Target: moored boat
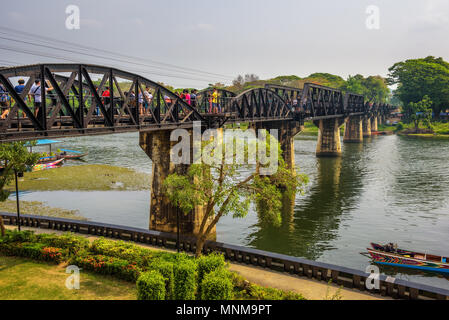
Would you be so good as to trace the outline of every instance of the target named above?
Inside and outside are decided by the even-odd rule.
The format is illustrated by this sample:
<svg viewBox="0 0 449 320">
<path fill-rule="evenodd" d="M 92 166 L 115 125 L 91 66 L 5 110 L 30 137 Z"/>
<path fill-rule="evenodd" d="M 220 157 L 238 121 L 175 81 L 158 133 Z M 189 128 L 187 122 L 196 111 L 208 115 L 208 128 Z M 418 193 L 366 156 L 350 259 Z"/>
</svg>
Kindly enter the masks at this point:
<svg viewBox="0 0 449 320">
<path fill-rule="evenodd" d="M 54 168 L 62 165 L 62 161 L 65 159 L 59 159 L 57 160 L 50 161 L 39 163 L 38 163 L 32 167 L 31 171 L 37 171 Z"/>
<path fill-rule="evenodd" d="M 435 255 L 411 251 L 397 248 L 396 246 L 391 244 L 383 245 L 371 243 L 371 248 L 367 248 L 368 252 L 375 263 L 392 266 L 403 267 L 436 272 L 449 273 L 449 257 Z"/>
</svg>

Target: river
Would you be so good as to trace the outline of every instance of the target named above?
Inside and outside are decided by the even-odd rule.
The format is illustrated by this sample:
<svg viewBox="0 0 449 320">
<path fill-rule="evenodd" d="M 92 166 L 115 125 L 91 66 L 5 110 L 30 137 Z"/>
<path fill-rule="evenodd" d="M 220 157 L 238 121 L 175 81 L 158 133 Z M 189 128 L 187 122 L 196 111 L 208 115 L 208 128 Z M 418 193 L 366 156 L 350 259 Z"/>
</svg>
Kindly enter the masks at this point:
<svg viewBox="0 0 449 320">
<path fill-rule="evenodd" d="M 394 135 L 369 138 L 362 144 L 343 144 L 343 156 L 339 158 L 315 158 L 316 136 L 300 135 L 295 138 L 295 160 L 301 171 L 311 177 L 305 195 L 297 196 L 293 210 L 284 214 L 282 227 L 277 228 L 262 226 L 258 223 L 257 213 L 252 209 L 246 218 L 236 220 L 231 217 L 224 217 L 217 226 L 217 241 L 247 246 L 363 270 L 370 264 L 370 259 L 362 255 L 371 242 L 385 243 L 394 242 L 407 249 L 449 256 L 449 143 L 443 140 L 428 140 L 412 139 Z M 79 210 L 80 214 L 94 221 L 144 228 L 148 228 L 150 197 L 149 191 L 113 191 L 83 192 L 54 191 L 50 192 L 25 192 L 21 199 L 42 201 L 51 206 Z M 138 132 L 112 135 L 65 138 L 54 147 L 89 151 L 86 163 L 99 163 L 127 167 L 143 172 L 151 173 L 151 161 L 138 145 Z M 381 272 L 395 277 L 449 289 L 449 280 L 436 274 L 411 271 L 389 267 L 381 267 Z M 70 162 L 74 166 L 80 162 Z"/>
</svg>

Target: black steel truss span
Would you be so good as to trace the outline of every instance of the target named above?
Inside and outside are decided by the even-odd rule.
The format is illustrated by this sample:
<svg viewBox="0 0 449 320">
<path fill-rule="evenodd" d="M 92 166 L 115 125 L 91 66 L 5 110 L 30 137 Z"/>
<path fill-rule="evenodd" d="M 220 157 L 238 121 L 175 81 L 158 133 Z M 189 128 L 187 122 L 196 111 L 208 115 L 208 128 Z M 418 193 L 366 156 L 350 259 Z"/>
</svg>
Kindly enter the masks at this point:
<svg viewBox="0 0 449 320">
<path fill-rule="evenodd" d="M 345 117 L 352 115 L 363 115 L 368 116 L 389 114 L 394 108 L 385 104 L 365 104 L 363 96 L 350 93 L 344 94 L 339 90 L 306 82 L 303 89 L 268 84 L 265 88 L 256 88 L 248 90 L 238 95 L 223 89 L 218 89 L 218 98 L 216 103 L 212 97 L 213 89 L 209 89 L 198 92 L 196 104 L 189 104 L 174 93 L 157 83 L 133 73 L 103 66 L 79 64 L 41 64 L 0 69 L 0 81 L 10 98 L 9 102 L 3 103 L 2 110 L 3 115 L 0 121 L 0 141 L 24 140 L 45 137 L 53 137 L 100 134 L 129 131 L 169 129 L 179 127 L 191 127 L 193 121 L 201 121 L 204 127 L 219 127 L 228 122 L 285 120 L 289 121 L 326 118 Z M 49 88 L 41 91 L 42 102 L 38 113 L 33 105 L 33 97 L 28 96 L 35 79 Z M 25 88 L 20 94 L 15 92 L 13 84 L 20 78 L 26 79 Z M 107 86 L 110 96 L 103 95 Z M 146 96 L 145 91 L 151 92 L 152 97 Z"/>
<path fill-rule="evenodd" d="M 10 140 L 27 139 L 42 136 L 56 136 L 103 133 L 109 132 L 137 130 L 149 127 L 162 127 L 168 125 L 180 125 L 194 121 L 206 121 L 200 113 L 174 93 L 157 83 L 141 76 L 117 69 L 94 65 L 72 64 L 43 64 L 0 69 L 0 82 L 6 90 L 11 98 L 8 108 L 9 112 L 0 122 L 0 134 L 1 140 Z M 37 114 L 33 104 L 33 98 L 27 99 L 28 94 L 35 80 L 53 90 L 41 90 L 41 104 Z M 17 81 L 17 77 L 28 78 L 24 89 L 20 95 L 16 93 L 12 84 L 12 77 Z M 143 94 L 147 87 L 151 90 L 153 98 Z M 109 91 L 109 96 L 105 97 L 101 94 L 107 87 Z M 122 87 L 125 82 L 128 88 L 125 92 Z"/>
</svg>

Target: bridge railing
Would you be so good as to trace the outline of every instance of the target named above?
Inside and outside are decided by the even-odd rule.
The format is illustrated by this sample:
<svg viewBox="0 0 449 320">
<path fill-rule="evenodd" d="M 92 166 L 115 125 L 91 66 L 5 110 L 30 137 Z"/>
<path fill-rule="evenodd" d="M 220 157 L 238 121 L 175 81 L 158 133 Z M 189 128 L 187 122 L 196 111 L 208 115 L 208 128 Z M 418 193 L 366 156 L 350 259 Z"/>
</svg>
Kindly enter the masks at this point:
<svg viewBox="0 0 449 320">
<path fill-rule="evenodd" d="M 293 275 L 302 276 L 320 281 L 328 282 L 332 279 L 332 283 L 364 292 L 368 292 L 398 299 L 422 299 L 427 300 L 432 299 L 449 300 L 449 290 L 379 275 L 379 287 L 368 291 L 365 284 L 367 280 L 371 281 L 372 274 L 349 268 L 261 250 L 234 245 L 211 241 L 207 241 L 204 247 L 204 253 L 214 252 L 222 252 L 227 260 L 289 273 Z M 176 234 L 103 223 L 81 221 L 77 220 L 29 215 L 21 215 L 20 222 L 22 226 L 62 231 L 67 231 L 127 240 L 175 250 L 177 242 Z M 180 236 L 180 248 L 187 252 L 195 252 L 196 239 L 192 237 Z M 17 225 L 18 220 L 16 215 L 11 213 L 0 213 L 4 220 L 5 224 Z"/>
</svg>

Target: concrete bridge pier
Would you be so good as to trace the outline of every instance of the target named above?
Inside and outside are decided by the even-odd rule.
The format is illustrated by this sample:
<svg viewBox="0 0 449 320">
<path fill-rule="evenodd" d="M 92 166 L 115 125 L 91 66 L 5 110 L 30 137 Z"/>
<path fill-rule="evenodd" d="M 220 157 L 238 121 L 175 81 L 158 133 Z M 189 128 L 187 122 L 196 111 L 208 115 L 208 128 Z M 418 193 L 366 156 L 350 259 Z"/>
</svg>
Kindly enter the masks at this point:
<svg viewBox="0 0 449 320">
<path fill-rule="evenodd" d="M 371 121 L 370 117 L 366 116 L 364 117 L 363 118 L 362 123 L 363 137 L 370 137 L 371 135 Z"/>
<path fill-rule="evenodd" d="M 378 131 L 378 118 L 377 116 L 373 116 L 371 119 L 371 132 L 376 131 Z"/>
<path fill-rule="evenodd" d="M 316 151 L 316 156 L 321 157 L 336 157 L 341 156 L 342 151 L 341 150 L 340 127 L 344 124 L 344 118 L 336 118 L 332 119 L 323 119 L 313 122 L 319 129 L 318 141 Z"/>
<path fill-rule="evenodd" d="M 352 116 L 347 119 L 345 126 L 345 132 L 343 141 L 346 142 L 350 142 L 359 143 L 363 142 L 363 134 L 362 117 L 360 116 Z"/>
<path fill-rule="evenodd" d="M 167 176 L 173 173 L 183 174 L 187 172 L 189 164 L 181 164 L 175 165 L 170 160 L 170 156 L 171 148 L 179 142 L 170 142 L 171 130 L 154 131 L 140 132 L 140 146 L 152 161 L 151 195 L 150 206 L 150 218 L 149 229 L 166 232 L 177 232 L 177 216 L 179 213 L 180 233 L 190 235 L 194 235 L 198 233 L 200 225 L 205 213 L 203 206 L 197 206 L 190 214 L 184 214 L 182 210 L 172 205 L 163 191 L 163 182 Z M 191 161 L 193 158 L 193 143 L 190 144 L 190 153 Z M 192 142 L 192 131 L 189 130 L 190 136 Z M 215 236 L 215 227 L 212 233 Z"/>
<path fill-rule="evenodd" d="M 304 127 L 299 122 L 293 121 L 268 121 L 264 122 L 256 122 L 249 126 L 256 131 L 256 136 L 259 129 L 264 129 L 268 131 L 275 129 L 279 130 L 278 131 L 278 140 L 280 144 L 282 152 L 282 156 L 288 167 L 294 171 L 295 166 L 294 147 L 294 138 L 298 133 L 302 131 Z"/>
</svg>

